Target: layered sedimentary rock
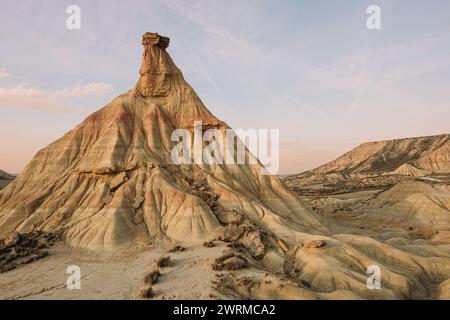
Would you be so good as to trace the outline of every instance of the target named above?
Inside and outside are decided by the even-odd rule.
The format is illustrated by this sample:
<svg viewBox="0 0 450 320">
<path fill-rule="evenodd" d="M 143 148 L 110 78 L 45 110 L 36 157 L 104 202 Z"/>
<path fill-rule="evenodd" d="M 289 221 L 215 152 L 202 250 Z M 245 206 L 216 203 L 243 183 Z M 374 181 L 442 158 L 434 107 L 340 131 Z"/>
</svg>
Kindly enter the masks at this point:
<svg viewBox="0 0 450 320">
<path fill-rule="evenodd" d="M 450 134 L 442 134 L 442 135 L 423 137 L 390 140 L 364 143 L 332 161 L 312 170 L 287 177 L 283 180 L 292 187 L 317 183 L 327 183 L 341 181 L 349 178 L 356 179 L 361 179 L 371 177 L 391 175 L 397 175 L 412 176 L 416 177 L 450 172 Z"/>
<path fill-rule="evenodd" d="M 247 165 L 174 165 L 171 158 L 171 150 L 176 143 L 170 140 L 174 129 L 185 128 L 192 131 L 194 121 L 201 121 L 205 128 L 216 128 L 223 131 L 229 127 L 209 112 L 173 62 L 166 50 L 169 40 L 156 34 L 146 33 L 143 37 L 144 52 L 139 79 L 135 88 L 119 96 L 102 109 L 94 113 L 74 129 L 36 154 L 19 177 L 0 193 L 0 235 L 5 235 L 14 231 L 27 232 L 35 230 L 51 231 L 62 230 L 66 241 L 72 245 L 92 248 L 115 247 L 121 245 L 163 238 L 186 241 L 205 241 L 221 226 L 221 221 L 234 212 L 240 212 L 262 226 L 269 227 L 280 236 L 292 236 L 291 227 L 298 231 L 327 232 L 327 227 L 304 207 L 299 199 L 275 177 L 261 175 L 261 164 Z M 203 189 L 197 188 L 198 184 L 204 185 Z"/>
<path fill-rule="evenodd" d="M 307 172 L 285 178 L 286 183 L 297 192 L 314 211 L 340 224 L 374 232 L 374 236 L 383 240 L 399 238 L 441 241 L 446 243 L 450 242 L 450 168 L 449 151 L 450 146 L 449 135 L 435 136 L 366 143 L 358 147 L 329 163 Z"/>
<path fill-rule="evenodd" d="M 233 297 L 258 298 L 324 299 L 333 298 L 440 298 L 448 296 L 448 284 L 445 280 L 450 277 L 450 252 L 444 241 L 436 245 L 407 238 L 385 240 L 377 237 L 372 233 L 332 224 L 307 208 L 301 199 L 276 177 L 261 174 L 262 164 L 174 164 L 170 155 L 175 142 L 171 140 L 174 130 L 182 128 L 192 132 L 195 121 L 201 121 L 204 128 L 215 128 L 223 132 L 230 128 L 210 113 L 186 81 L 167 53 L 168 39 L 149 32 L 143 36 L 144 53 L 138 82 L 134 88 L 116 98 L 106 106 L 88 117 L 78 126 L 36 154 L 19 177 L 0 192 L 0 239 L 14 232 L 35 234 L 37 230 L 50 234 L 61 234 L 64 241 L 72 246 L 96 249 L 115 248 L 131 245 L 147 250 L 149 242 L 164 243 L 158 239 L 179 242 L 193 250 L 198 247 L 219 245 L 229 247 L 229 252 L 217 257 L 210 271 L 233 272 L 217 278 L 216 289 Z M 382 273 L 382 288 L 370 291 L 367 286 L 367 267 L 378 265 Z M 436 154 L 430 152 L 427 163 L 439 162 Z M 184 264 L 178 271 L 189 270 Z M 197 258 L 193 265 L 204 262 Z"/>
<path fill-rule="evenodd" d="M 142 38 L 142 43 L 144 46 L 144 52 L 140 72 L 140 78 L 136 86 L 136 90 L 142 97 L 163 97 L 169 95 L 171 90 L 171 85 L 175 82 L 177 77 L 182 77 L 181 71 L 177 68 L 165 50 L 168 46 L 170 41 L 169 38 L 160 36 L 156 33 L 146 32 Z"/>
<path fill-rule="evenodd" d="M 310 174 L 339 173 L 351 174 L 362 173 L 373 173 L 393 171 L 405 164 L 420 170 L 436 172 L 450 172 L 450 134 L 443 134 L 443 135 L 424 137 L 400 139 L 365 143 L 345 154 L 333 161 L 311 171 Z"/>
</svg>

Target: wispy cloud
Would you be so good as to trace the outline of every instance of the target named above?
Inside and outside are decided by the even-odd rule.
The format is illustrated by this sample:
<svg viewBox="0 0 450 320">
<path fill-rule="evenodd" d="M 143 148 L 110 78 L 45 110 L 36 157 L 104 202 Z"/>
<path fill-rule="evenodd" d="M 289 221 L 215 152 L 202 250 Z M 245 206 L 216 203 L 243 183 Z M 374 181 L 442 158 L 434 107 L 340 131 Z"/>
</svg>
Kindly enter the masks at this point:
<svg viewBox="0 0 450 320">
<path fill-rule="evenodd" d="M 3 78 L 9 78 L 11 75 L 4 69 L 6 68 L 0 68 L 0 79 Z"/>
<path fill-rule="evenodd" d="M 268 57 L 259 50 L 250 44 L 239 35 L 233 32 L 223 23 L 226 12 L 223 10 L 218 9 L 217 3 L 208 1 L 188 0 L 178 1 L 180 0 L 161 0 L 161 3 L 167 8 L 175 12 L 181 17 L 195 24 L 212 35 L 216 36 L 232 45 L 225 54 L 232 56 L 236 54 L 236 48 L 241 48 L 244 52 L 252 54 L 252 56 L 264 59 L 268 59 Z M 249 18 L 253 15 L 254 10 L 253 3 L 249 2 L 245 3 L 238 1 L 239 15 L 241 17 L 245 16 Z M 224 3 L 228 8 L 234 4 L 228 2 Z M 236 19 L 235 15 L 233 18 Z"/>
<path fill-rule="evenodd" d="M 201 60 L 198 55 L 195 55 L 195 58 L 197 63 L 200 67 L 201 70 L 204 74 L 206 78 L 210 83 L 213 88 L 214 88 L 218 95 L 221 95 L 221 92 L 215 81 L 213 79 L 208 71 L 208 70 L 204 64 Z"/>
<path fill-rule="evenodd" d="M 57 94 L 66 97 L 82 97 L 90 95 L 102 95 L 111 93 L 113 86 L 112 84 L 100 82 L 93 82 L 95 83 L 82 84 L 78 84 L 72 87 L 67 88 L 54 92 Z"/>
<path fill-rule="evenodd" d="M 309 69 L 306 74 L 307 78 L 317 81 L 326 87 L 338 90 L 353 92 L 353 99 L 348 112 L 353 113 L 360 108 L 361 100 L 369 90 L 384 90 L 400 82 L 434 71 L 449 67 L 450 63 L 446 49 L 450 39 L 448 32 L 436 34 L 420 37 L 411 41 L 400 42 L 377 50 L 359 53 L 339 59 L 330 64 L 317 68 Z M 435 59 L 423 59 L 432 55 Z"/>
<path fill-rule="evenodd" d="M 25 84 L 21 84 L 13 87 L 4 88 L 0 87 L 0 107 L 5 108 L 9 108 L 30 109 L 39 110 L 54 111 L 66 113 L 71 110 L 63 103 L 57 99 L 54 92 L 47 92 L 35 87 L 29 87 Z"/>
<path fill-rule="evenodd" d="M 12 108 L 27 109 L 42 110 L 54 112 L 70 113 L 75 112 L 74 108 L 69 106 L 72 104 L 70 99 L 75 98 L 80 98 L 88 96 L 103 95 L 112 92 L 112 85 L 110 84 L 99 82 L 94 83 L 78 84 L 74 86 L 56 90 L 47 90 L 36 87 L 32 87 L 26 84 L 21 84 L 10 87 L 0 87 L 0 107 L 5 108 Z"/>
</svg>

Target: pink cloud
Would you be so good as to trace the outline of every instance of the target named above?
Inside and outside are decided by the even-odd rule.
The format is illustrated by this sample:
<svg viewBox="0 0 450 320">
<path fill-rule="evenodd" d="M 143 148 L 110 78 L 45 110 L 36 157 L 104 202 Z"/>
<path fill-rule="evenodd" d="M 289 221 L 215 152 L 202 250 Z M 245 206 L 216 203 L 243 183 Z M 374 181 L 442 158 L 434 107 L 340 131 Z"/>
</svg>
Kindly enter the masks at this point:
<svg viewBox="0 0 450 320">
<path fill-rule="evenodd" d="M 64 88 L 56 93 L 65 97 L 82 97 L 90 95 L 100 95 L 107 94 L 111 92 L 113 87 L 112 84 L 105 83 L 101 82 L 93 82 L 95 83 L 90 83 L 82 85 L 78 84 L 74 86 L 69 88 Z"/>
<path fill-rule="evenodd" d="M 4 68 L 0 68 L 0 78 L 7 78 L 11 76 Z"/>
<path fill-rule="evenodd" d="M 75 111 L 70 106 L 70 98 L 74 98 L 106 94 L 112 91 L 112 84 L 97 82 L 95 83 L 81 84 L 57 90 L 46 90 L 35 87 L 31 87 L 25 84 L 17 85 L 13 87 L 0 87 L 0 107 L 7 108 L 31 109 L 61 112 L 64 113 L 71 113 Z"/>
</svg>

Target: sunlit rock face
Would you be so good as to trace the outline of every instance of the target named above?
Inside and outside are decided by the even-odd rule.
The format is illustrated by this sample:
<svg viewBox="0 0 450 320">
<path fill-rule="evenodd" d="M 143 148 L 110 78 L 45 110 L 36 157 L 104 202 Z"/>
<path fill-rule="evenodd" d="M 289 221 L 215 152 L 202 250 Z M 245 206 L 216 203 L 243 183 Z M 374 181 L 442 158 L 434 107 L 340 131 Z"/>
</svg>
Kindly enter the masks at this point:
<svg viewBox="0 0 450 320">
<path fill-rule="evenodd" d="M 261 175 L 261 164 L 245 165 L 174 165 L 171 158 L 171 150 L 175 144 L 171 139 L 172 132 L 180 127 L 192 130 L 195 121 L 201 121 L 205 128 L 213 127 L 223 131 L 230 128 L 210 113 L 187 82 L 166 51 L 170 40 L 155 33 L 145 33 L 142 39 L 144 47 L 140 77 L 135 88 L 117 97 L 106 106 L 86 118 L 82 123 L 59 139 L 37 153 L 17 180 L 0 193 L 0 236 L 16 231 L 27 232 L 34 230 L 64 231 L 65 240 L 72 245 L 91 248 L 109 248 L 135 243 L 147 243 L 155 239 L 169 239 L 196 242 L 212 238 L 224 219 L 234 212 L 240 212 L 257 223 L 283 235 L 292 235 L 291 228 L 313 232 L 326 231 L 326 227 L 303 206 L 298 198 L 275 177 Z M 205 188 L 199 191 L 194 187 L 201 182 Z"/>
</svg>

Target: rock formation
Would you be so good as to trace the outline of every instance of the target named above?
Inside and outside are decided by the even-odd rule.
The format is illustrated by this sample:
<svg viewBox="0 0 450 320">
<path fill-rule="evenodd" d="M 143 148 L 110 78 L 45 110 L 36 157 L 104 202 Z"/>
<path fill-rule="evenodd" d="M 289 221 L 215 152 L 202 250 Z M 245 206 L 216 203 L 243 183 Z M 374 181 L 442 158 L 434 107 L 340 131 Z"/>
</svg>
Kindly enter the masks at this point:
<svg viewBox="0 0 450 320">
<path fill-rule="evenodd" d="M 359 177 L 376 175 L 381 174 L 402 174 L 416 176 L 431 173 L 450 172 L 450 134 L 443 134 L 435 136 L 400 139 L 365 143 L 357 147 L 334 160 L 317 168 L 298 175 L 294 175 L 285 179 L 286 183 L 291 181 L 294 185 L 296 178 L 300 182 L 311 177 L 308 181 L 317 180 L 323 182 L 327 179 L 331 181 L 340 179 L 344 176 L 352 176 Z"/>
<path fill-rule="evenodd" d="M 16 177 L 2 170 L 0 170 L 0 179 L 9 180 L 14 180 L 15 178 Z"/>
<path fill-rule="evenodd" d="M 286 183 L 290 186 L 318 213 L 341 224 L 374 231 L 382 239 L 393 237 L 403 237 L 411 239 L 429 239 L 443 241 L 450 241 L 450 144 L 449 135 L 435 136 L 366 143 L 358 147 L 329 163 L 307 172 L 285 178 Z"/>
<path fill-rule="evenodd" d="M 221 225 L 220 219 L 234 212 L 241 212 L 257 224 L 269 228 L 281 236 L 292 237 L 292 231 L 327 232 L 327 227 L 302 205 L 300 200 L 275 177 L 261 175 L 261 165 L 173 165 L 170 152 L 175 143 L 170 138 L 175 129 L 184 128 L 192 131 L 194 121 L 202 121 L 204 128 L 228 129 L 227 125 L 212 115 L 189 85 L 166 51 L 170 40 L 155 33 L 146 33 L 143 37 L 144 53 L 138 81 L 135 88 L 119 96 L 103 108 L 86 118 L 82 123 L 59 139 L 37 153 L 18 178 L 0 193 L 0 235 L 4 236 L 14 231 L 27 232 L 38 230 L 53 232 L 62 231 L 65 239 L 70 245 L 92 248 L 114 247 L 137 242 L 147 243 L 156 239 L 167 239 L 198 242 L 208 240 Z M 204 191 L 196 188 L 199 183 L 205 186 Z"/>
<path fill-rule="evenodd" d="M 8 184 L 15 179 L 15 176 L 11 175 L 4 171 L 0 170 L 0 190 L 6 186 Z"/>
<path fill-rule="evenodd" d="M 0 240 L 16 232 L 28 235 L 59 235 L 72 249 L 87 255 L 95 248 L 95 260 L 102 256 L 98 269 L 89 274 L 88 286 L 100 282 L 105 285 L 104 277 L 120 270 L 120 275 L 110 285 L 122 284 L 121 288 L 109 287 L 115 299 L 119 291 L 131 291 L 129 282 L 136 278 L 130 269 L 144 268 L 145 298 L 158 297 L 160 287 L 176 273 L 176 285 L 165 287 L 166 297 L 183 297 L 200 283 L 207 284 L 226 297 L 273 299 L 335 299 L 342 298 L 391 299 L 444 298 L 449 296 L 450 252 L 445 237 L 418 240 L 406 234 L 391 236 L 349 225 L 327 222 L 328 215 L 308 208 L 301 198 L 276 177 L 261 174 L 262 164 L 193 164 L 175 165 L 170 156 L 175 143 L 170 139 L 173 131 L 181 128 L 194 131 L 194 121 L 201 121 L 204 129 L 215 128 L 223 132 L 230 128 L 210 113 L 189 85 L 166 51 L 170 40 L 155 33 L 146 33 L 143 37 L 144 52 L 139 79 L 135 87 L 88 117 L 75 128 L 36 154 L 19 177 L 0 192 Z M 390 157 L 381 162 L 380 150 L 391 150 L 388 143 L 363 147 L 371 155 L 358 158 L 358 151 L 308 176 L 331 174 L 342 176 L 350 171 L 395 170 L 405 163 L 424 171 L 446 169 L 448 137 L 443 137 L 425 140 L 414 147 L 407 141 L 401 157 Z M 150 264 L 129 255 L 120 268 L 111 267 L 111 255 L 107 248 L 123 253 L 139 249 L 143 256 L 153 255 L 157 266 L 163 276 L 150 286 L 145 279 Z M 61 269 L 61 260 L 51 255 L 36 262 L 41 267 L 34 280 L 42 281 L 43 276 Z M 367 286 L 367 268 L 374 265 L 379 266 L 382 272 L 382 288 L 370 291 Z M 0 288 L 13 286 L 22 276 L 20 269 L 6 272 L 0 280 Z M 181 244 L 187 250 L 177 250 L 169 256 L 157 254 L 167 242 Z M 90 294 L 87 289 L 52 292 L 59 295 Z M 7 260 L 15 256 L 15 244 L 4 248 Z M 379 173 L 374 177 L 388 183 L 390 178 Z M 400 171 L 416 172 L 409 167 L 401 167 Z M 212 285 L 208 279 L 211 272 L 216 279 Z M 167 290 L 178 290 L 179 295 L 172 296 Z M 30 296 L 19 287 L 20 297 Z M 441 211 L 435 215 L 440 219 L 446 219 Z M 210 288 L 202 287 L 198 297 Z M 54 280 L 47 278 L 44 289 Z M 371 181 L 363 181 L 362 185 L 370 187 Z M 50 292 L 33 288 L 32 292 Z M 381 198 L 379 206 L 386 205 Z"/>
</svg>

